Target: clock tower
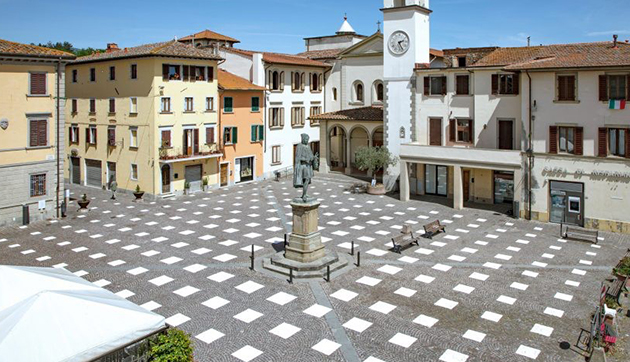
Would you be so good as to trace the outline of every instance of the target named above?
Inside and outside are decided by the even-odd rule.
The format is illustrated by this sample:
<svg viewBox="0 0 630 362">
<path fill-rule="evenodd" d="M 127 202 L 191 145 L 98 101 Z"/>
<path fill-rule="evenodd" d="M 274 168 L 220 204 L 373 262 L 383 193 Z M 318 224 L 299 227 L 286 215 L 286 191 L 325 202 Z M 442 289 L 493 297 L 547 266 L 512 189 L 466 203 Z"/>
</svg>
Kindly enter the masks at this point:
<svg viewBox="0 0 630 362">
<path fill-rule="evenodd" d="M 414 110 L 412 99 L 412 87 L 416 86 L 414 74 L 414 68 L 417 63 L 429 63 L 429 38 L 430 32 L 429 19 L 431 11 L 429 7 L 429 0 L 384 0 L 384 8 L 380 10 L 384 13 L 384 84 L 386 89 L 384 118 L 385 132 L 385 145 L 393 155 L 400 156 L 400 144 L 412 142 L 411 136 Z M 388 169 L 384 179 L 384 183 L 388 191 L 394 189 L 400 173 L 400 166 L 396 164 Z"/>
</svg>

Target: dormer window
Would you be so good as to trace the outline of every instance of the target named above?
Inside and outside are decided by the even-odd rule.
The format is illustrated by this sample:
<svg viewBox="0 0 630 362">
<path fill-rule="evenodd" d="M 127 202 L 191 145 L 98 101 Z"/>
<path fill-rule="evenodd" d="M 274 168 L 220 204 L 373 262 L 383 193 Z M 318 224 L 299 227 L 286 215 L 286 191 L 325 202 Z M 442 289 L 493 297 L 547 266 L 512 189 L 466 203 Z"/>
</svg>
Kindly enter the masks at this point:
<svg viewBox="0 0 630 362">
<path fill-rule="evenodd" d="M 458 67 L 466 67 L 467 65 L 467 60 L 465 56 L 461 57 L 457 57 Z"/>
</svg>

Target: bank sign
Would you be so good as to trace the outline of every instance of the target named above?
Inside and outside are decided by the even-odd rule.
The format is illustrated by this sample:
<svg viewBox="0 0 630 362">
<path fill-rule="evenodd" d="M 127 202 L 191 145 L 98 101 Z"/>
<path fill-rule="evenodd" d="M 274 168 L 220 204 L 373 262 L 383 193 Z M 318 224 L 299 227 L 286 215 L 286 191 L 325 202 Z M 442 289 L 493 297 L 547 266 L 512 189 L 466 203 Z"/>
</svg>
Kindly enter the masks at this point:
<svg viewBox="0 0 630 362">
<path fill-rule="evenodd" d="M 630 179 L 630 172 L 611 171 L 603 170 L 595 170 L 589 173 L 582 169 L 577 169 L 574 174 L 577 176 L 585 176 L 600 177 L 604 178 L 609 177 L 617 178 Z M 543 172 L 548 173 L 560 173 L 565 174 L 569 173 L 567 169 L 562 167 L 553 167 L 547 166 L 543 168 Z"/>
</svg>

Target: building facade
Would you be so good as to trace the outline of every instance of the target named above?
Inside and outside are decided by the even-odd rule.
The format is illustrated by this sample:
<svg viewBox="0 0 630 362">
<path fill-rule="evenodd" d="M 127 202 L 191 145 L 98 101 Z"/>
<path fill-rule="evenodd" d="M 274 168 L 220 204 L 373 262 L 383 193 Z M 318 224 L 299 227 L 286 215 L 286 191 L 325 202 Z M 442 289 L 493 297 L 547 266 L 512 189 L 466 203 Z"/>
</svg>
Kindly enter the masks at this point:
<svg viewBox="0 0 630 362">
<path fill-rule="evenodd" d="M 263 144 L 264 140 L 265 88 L 254 84 L 243 78 L 239 77 L 224 70 L 219 70 L 220 113 L 219 128 L 221 137 L 220 142 L 223 156 L 219 159 L 220 175 L 220 187 L 253 181 L 262 179 L 263 173 Z"/>
<path fill-rule="evenodd" d="M 65 84 L 64 77 L 66 64 L 76 57 L 72 54 L 51 49 L 0 40 L 0 188 L 5 191 L 0 201 L 0 226 L 23 223 L 23 206 L 28 208 L 30 220 L 39 220 L 60 217 L 62 204 L 64 200 L 64 182 L 61 174 L 64 168 L 65 102 Z"/>
<path fill-rule="evenodd" d="M 109 44 L 107 52 L 79 58 L 67 67 L 68 125 L 67 147 L 68 164 L 65 175 L 69 182 L 106 189 L 115 181 L 119 190 L 130 192 L 139 186 L 148 196 L 180 194 L 186 190 L 194 192 L 202 189 L 203 185 L 219 186 L 218 159 L 222 156 L 216 142 L 218 118 L 217 109 L 218 96 L 217 63 L 221 58 L 216 54 L 174 41 L 130 48 L 120 49 L 114 44 Z"/>
</svg>

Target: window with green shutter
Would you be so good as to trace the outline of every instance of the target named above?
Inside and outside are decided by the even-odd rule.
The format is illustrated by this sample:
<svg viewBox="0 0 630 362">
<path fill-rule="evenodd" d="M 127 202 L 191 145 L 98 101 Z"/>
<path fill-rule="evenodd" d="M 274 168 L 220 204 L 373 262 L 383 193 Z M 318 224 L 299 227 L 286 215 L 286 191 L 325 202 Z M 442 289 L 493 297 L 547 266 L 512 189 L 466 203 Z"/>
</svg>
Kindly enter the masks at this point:
<svg viewBox="0 0 630 362">
<path fill-rule="evenodd" d="M 258 137 L 259 141 L 263 141 L 264 139 L 264 127 L 263 125 L 259 125 L 258 128 Z"/>
<path fill-rule="evenodd" d="M 232 143 L 235 144 L 236 144 L 238 140 L 238 136 L 237 127 L 233 127 L 232 130 Z"/>
<path fill-rule="evenodd" d="M 260 98 L 258 97 L 252 97 L 251 102 L 251 111 L 254 112 L 259 112 L 260 108 Z"/>
<path fill-rule="evenodd" d="M 258 133 L 258 127 L 256 125 L 252 125 L 251 128 L 251 142 L 257 142 L 258 138 L 257 131 Z"/>
<path fill-rule="evenodd" d="M 225 97 L 224 100 L 224 112 L 228 113 L 232 113 L 233 111 L 233 98 L 231 97 Z"/>
</svg>

